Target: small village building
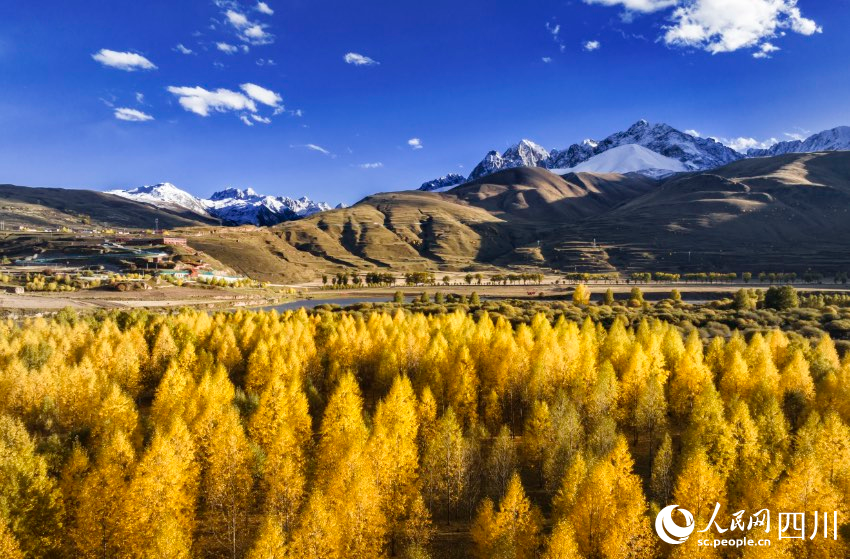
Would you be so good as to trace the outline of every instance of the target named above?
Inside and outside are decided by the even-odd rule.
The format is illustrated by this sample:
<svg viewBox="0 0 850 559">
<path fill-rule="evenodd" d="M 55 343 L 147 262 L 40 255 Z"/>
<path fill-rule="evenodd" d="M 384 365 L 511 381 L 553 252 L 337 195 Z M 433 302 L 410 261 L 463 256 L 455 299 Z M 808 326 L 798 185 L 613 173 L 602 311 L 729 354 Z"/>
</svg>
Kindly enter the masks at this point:
<svg viewBox="0 0 850 559">
<path fill-rule="evenodd" d="M 162 244 L 170 246 L 187 246 L 187 242 L 186 238 L 180 237 L 163 237 Z"/>
</svg>

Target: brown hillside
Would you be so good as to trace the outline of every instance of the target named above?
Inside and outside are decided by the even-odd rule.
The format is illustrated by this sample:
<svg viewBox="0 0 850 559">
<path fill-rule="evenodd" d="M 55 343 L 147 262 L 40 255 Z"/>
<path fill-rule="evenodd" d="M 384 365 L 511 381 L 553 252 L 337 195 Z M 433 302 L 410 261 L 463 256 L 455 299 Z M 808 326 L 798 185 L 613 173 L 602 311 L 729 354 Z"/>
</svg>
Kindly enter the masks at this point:
<svg viewBox="0 0 850 559">
<path fill-rule="evenodd" d="M 484 209 L 506 219 L 523 220 L 537 224 L 548 223 L 562 224 L 577 221 L 600 214 L 624 202 L 648 192 L 657 185 L 656 181 L 639 175 L 572 173 L 562 176 L 556 175 L 544 169 L 524 167 L 506 170 L 460 186 L 449 191 L 447 195 Z"/>
</svg>

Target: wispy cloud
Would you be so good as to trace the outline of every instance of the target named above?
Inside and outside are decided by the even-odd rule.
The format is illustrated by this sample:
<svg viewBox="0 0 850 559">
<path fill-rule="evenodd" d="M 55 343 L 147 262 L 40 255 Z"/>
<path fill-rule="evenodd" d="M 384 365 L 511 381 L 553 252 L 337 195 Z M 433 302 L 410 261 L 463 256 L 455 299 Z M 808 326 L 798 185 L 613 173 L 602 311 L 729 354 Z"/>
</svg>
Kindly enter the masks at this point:
<svg viewBox="0 0 850 559">
<path fill-rule="evenodd" d="M 550 34 L 562 53 L 566 51 L 566 46 L 563 41 L 560 35 L 561 29 L 561 25 L 554 22 L 546 22 L 545 27 Z"/>
<path fill-rule="evenodd" d="M 219 51 L 223 52 L 229 55 L 235 54 L 240 49 L 236 46 L 232 45 L 225 42 L 217 42 L 216 47 Z"/>
<path fill-rule="evenodd" d="M 308 143 L 309 144 L 294 145 L 290 145 L 290 148 L 296 149 L 298 148 L 305 149 L 319 153 L 326 156 L 335 157 L 330 151 L 325 148 L 321 146 L 316 144 Z"/>
<path fill-rule="evenodd" d="M 798 132 L 785 132 L 784 135 L 790 140 L 802 141 L 808 138 L 811 133 L 812 132 L 808 130 L 798 129 Z"/>
<path fill-rule="evenodd" d="M 609 6 L 622 6 L 627 12 L 636 12 L 649 13 L 675 6 L 679 3 L 679 0 L 583 0 L 588 4 L 599 4 Z"/>
<path fill-rule="evenodd" d="M 773 53 L 782 49 L 768 42 L 764 42 L 759 46 L 757 51 L 753 53 L 753 57 L 759 59 L 764 59 L 771 58 Z"/>
<path fill-rule="evenodd" d="M 145 99 L 144 94 L 140 92 L 135 92 L 135 96 L 137 103 L 141 104 L 145 104 Z"/>
<path fill-rule="evenodd" d="M 252 114 L 251 117 L 254 121 L 264 124 L 269 124 L 271 123 L 271 119 L 267 117 L 259 116 L 261 115 Z"/>
<path fill-rule="evenodd" d="M 585 51 L 592 52 L 597 50 L 601 47 L 601 43 L 596 40 L 590 40 L 592 41 L 587 41 L 583 43 L 583 48 Z"/>
<path fill-rule="evenodd" d="M 417 138 L 410 138 L 407 143 L 412 149 L 416 150 L 424 148 L 421 139 Z"/>
<path fill-rule="evenodd" d="M 266 45 L 274 42 L 274 36 L 267 31 L 267 25 L 250 20 L 248 16 L 234 8 L 225 10 L 224 15 L 227 21 L 234 29 L 241 40 L 252 45 Z M 263 5 L 270 10 L 267 5 Z"/>
<path fill-rule="evenodd" d="M 130 108 L 116 108 L 114 112 L 115 119 L 131 122 L 142 122 L 154 120 L 154 117 L 141 111 Z"/>
<path fill-rule="evenodd" d="M 541 61 L 547 64 L 552 62 L 552 58 L 550 57 L 542 57 Z"/>
<path fill-rule="evenodd" d="M 371 163 L 365 163 L 358 165 L 362 169 L 374 169 L 383 168 L 383 163 L 379 162 L 375 162 Z"/>
<path fill-rule="evenodd" d="M 258 11 L 266 15 L 274 15 L 274 10 L 266 3 L 261 1 L 257 3 L 255 9 Z"/>
<path fill-rule="evenodd" d="M 367 56 L 352 52 L 350 52 L 344 55 L 344 61 L 349 64 L 352 64 L 356 66 L 371 66 L 380 64 L 379 62 Z"/>
<path fill-rule="evenodd" d="M 254 126 L 254 123 L 245 115 L 240 115 L 240 120 L 247 126 Z"/>
<path fill-rule="evenodd" d="M 175 46 L 173 50 L 180 53 L 185 55 L 189 55 L 193 54 L 193 50 L 188 48 L 181 43 Z"/>
<path fill-rule="evenodd" d="M 701 133 L 694 129 L 684 130 L 685 133 L 698 138 L 701 137 Z"/>
<path fill-rule="evenodd" d="M 105 49 L 101 49 L 100 51 L 92 55 L 93 59 L 105 66 L 118 69 L 125 71 L 148 70 L 153 70 L 158 67 L 145 57 L 139 54 L 130 52 L 122 52 Z"/>
</svg>

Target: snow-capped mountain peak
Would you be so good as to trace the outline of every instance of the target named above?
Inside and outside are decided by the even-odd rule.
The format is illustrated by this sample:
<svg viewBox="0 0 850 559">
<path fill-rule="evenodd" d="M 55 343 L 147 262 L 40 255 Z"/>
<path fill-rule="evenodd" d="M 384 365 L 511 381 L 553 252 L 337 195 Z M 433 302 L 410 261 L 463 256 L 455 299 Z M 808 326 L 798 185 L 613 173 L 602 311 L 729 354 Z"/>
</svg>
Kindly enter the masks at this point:
<svg viewBox="0 0 850 559">
<path fill-rule="evenodd" d="M 128 190 L 113 190 L 108 193 L 134 200 L 151 204 L 160 207 L 183 208 L 204 215 L 208 215 L 203 200 L 198 198 L 168 182 L 139 187 Z"/>
<path fill-rule="evenodd" d="M 613 134 L 600 142 L 594 150 L 594 155 L 622 145 L 636 144 L 667 157 L 680 161 L 690 170 L 704 170 L 718 167 L 742 158 L 742 155 L 710 138 L 699 138 L 680 131 L 664 123 L 652 124 L 645 120 L 639 120 L 626 131 Z"/>
<path fill-rule="evenodd" d="M 418 190 L 423 191 L 437 191 L 439 192 L 448 190 L 466 182 L 466 178 L 462 175 L 455 173 L 450 173 L 444 176 L 422 184 Z"/>
<path fill-rule="evenodd" d="M 108 193 L 160 207 L 175 209 L 179 208 L 219 219 L 225 224 L 232 225 L 251 224 L 261 226 L 275 225 L 284 221 L 288 221 L 331 209 L 330 205 L 320 202 L 314 202 L 305 196 L 298 199 L 261 195 L 252 189 L 227 188 L 215 193 L 208 199 L 200 199 L 168 183 L 139 187 L 127 190 L 113 190 Z"/>
<path fill-rule="evenodd" d="M 469 181 L 491 174 L 499 170 L 527 166 L 540 166 L 550 158 L 550 152 L 541 146 L 527 139 L 523 139 L 515 145 L 509 148 L 502 154 L 497 151 L 490 151 L 485 157 L 475 168 L 469 176 Z"/>
<path fill-rule="evenodd" d="M 760 157 L 781 155 L 791 153 L 803 153 L 823 151 L 843 151 L 850 150 L 850 126 L 841 126 L 812 135 L 804 140 L 798 140 L 781 142 L 767 149 L 752 149 L 747 152 L 747 157 Z"/>
</svg>

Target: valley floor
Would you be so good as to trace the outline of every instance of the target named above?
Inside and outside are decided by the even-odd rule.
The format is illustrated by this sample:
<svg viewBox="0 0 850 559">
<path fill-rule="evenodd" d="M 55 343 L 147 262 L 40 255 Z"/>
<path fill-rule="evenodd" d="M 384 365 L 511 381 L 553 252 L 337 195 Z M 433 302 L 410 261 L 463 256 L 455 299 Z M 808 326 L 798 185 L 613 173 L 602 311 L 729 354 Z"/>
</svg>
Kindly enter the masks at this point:
<svg viewBox="0 0 850 559">
<path fill-rule="evenodd" d="M 249 306 L 253 307 L 273 304 L 283 298 L 280 293 L 270 290 L 218 289 L 166 286 L 146 291 L 119 292 L 113 291 L 87 290 L 72 292 L 48 293 L 44 292 L 16 294 L 10 293 L 0 293 L 0 309 L 8 311 L 56 311 L 65 308 L 72 308 L 77 310 L 92 309 L 145 308 L 203 307 L 220 309 Z"/>
<path fill-rule="evenodd" d="M 50 312 L 68 308 L 79 310 L 92 309 L 148 308 L 157 309 L 188 307 L 223 309 L 249 307 L 270 307 L 284 303 L 291 308 L 299 308 L 298 302 L 303 301 L 306 307 L 316 306 L 305 303 L 323 301 L 344 306 L 361 302 L 387 300 L 400 290 L 407 299 L 423 294 L 449 293 L 468 296 L 474 293 L 485 299 L 523 299 L 570 300 L 575 284 L 547 282 L 541 285 L 470 285 L 460 282 L 447 285 L 368 287 L 336 289 L 323 288 L 320 281 L 302 284 L 274 285 L 266 289 L 201 288 L 193 287 L 161 286 L 151 290 L 126 292 L 95 290 L 56 293 L 40 292 L 17 294 L 0 292 L 0 311 Z M 639 287 L 648 301 L 656 301 L 668 298 L 673 289 L 678 289 L 684 301 L 690 303 L 703 303 L 729 297 L 743 287 L 766 290 L 767 285 L 757 283 L 699 284 L 666 283 L 634 284 L 607 282 L 589 282 L 588 286 L 594 301 L 600 300 L 606 290 L 611 289 L 618 298 L 623 298 L 634 287 Z M 794 286 L 802 293 L 812 292 L 827 293 L 850 293 L 850 286 L 838 284 L 800 284 Z M 294 294 L 283 295 L 282 290 L 292 290 Z"/>
</svg>

